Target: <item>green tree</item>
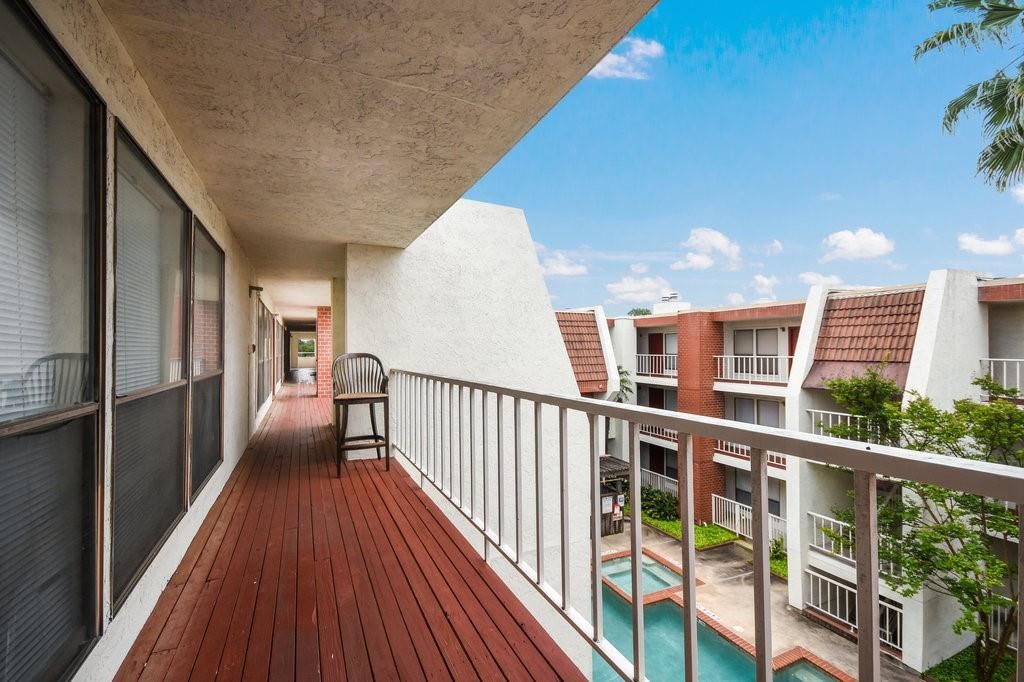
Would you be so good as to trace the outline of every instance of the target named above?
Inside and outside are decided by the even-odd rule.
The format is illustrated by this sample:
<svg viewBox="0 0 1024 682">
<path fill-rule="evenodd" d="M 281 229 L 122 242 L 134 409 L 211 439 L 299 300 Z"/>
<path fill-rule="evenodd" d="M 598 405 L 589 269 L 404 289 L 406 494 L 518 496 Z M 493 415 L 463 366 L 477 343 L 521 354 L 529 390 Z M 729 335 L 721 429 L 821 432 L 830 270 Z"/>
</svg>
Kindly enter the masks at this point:
<svg viewBox="0 0 1024 682">
<path fill-rule="evenodd" d="M 973 633 L 974 672 L 977 680 L 993 681 L 1017 626 L 1017 509 L 985 497 L 911 481 L 901 481 L 903 493 L 879 505 L 879 563 L 891 563 L 896 570 L 882 575 L 888 587 L 908 597 L 926 588 L 953 598 L 962 610 L 952 629 L 958 633 Z M 846 425 L 827 429 L 831 435 L 898 444 L 914 450 L 940 453 L 966 460 L 1024 466 L 1024 412 L 1015 404 L 1016 390 L 1006 390 L 986 376 L 974 381 L 989 397 L 984 401 L 965 399 L 955 401 L 952 410 L 939 409 L 926 397 L 913 393 L 902 406 L 899 388 L 876 368 L 862 376 L 828 381 L 827 386 L 839 404 L 866 416 L 870 430 L 852 430 Z M 999 635 L 992 629 L 990 617 L 997 609 L 1005 612 L 1006 622 Z M 851 510 L 837 510 L 838 518 L 853 523 Z"/>
<path fill-rule="evenodd" d="M 652 314 L 650 308 L 640 307 L 636 307 L 631 309 L 628 313 L 628 315 L 633 316 L 644 316 Z"/>
<path fill-rule="evenodd" d="M 952 133 L 960 119 L 971 109 L 982 115 L 987 144 L 978 157 L 977 172 L 1001 191 L 1020 180 L 1024 174 L 1024 68 L 1020 38 L 1024 23 L 1024 7 L 1016 0 L 935 0 L 927 5 L 930 11 L 953 9 L 969 15 L 969 20 L 954 23 L 923 41 L 915 49 L 915 60 L 932 51 L 939 51 L 951 46 L 979 50 L 989 44 L 1009 49 L 1012 53 L 1009 63 L 986 80 L 971 85 L 948 103 L 943 119 L 943 128 Z"/>
</svg>

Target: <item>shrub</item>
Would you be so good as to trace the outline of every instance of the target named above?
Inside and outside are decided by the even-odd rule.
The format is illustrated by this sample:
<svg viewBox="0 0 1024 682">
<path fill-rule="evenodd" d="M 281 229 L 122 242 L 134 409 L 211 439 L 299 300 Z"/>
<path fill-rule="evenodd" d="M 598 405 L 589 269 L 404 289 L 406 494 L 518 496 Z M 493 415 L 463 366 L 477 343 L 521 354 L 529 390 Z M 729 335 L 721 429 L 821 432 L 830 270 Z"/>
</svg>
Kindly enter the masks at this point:
<svg viewBox="0 0 1024 682">
<path fill-rule="evenodd" d="M 679 518 L 679 509 L 677 497 L 667 492 L 644 486 L 641 490 L 641 508 L 644 515 L 654 519 L 665 521 L 672 521 Z"/>
</svg>

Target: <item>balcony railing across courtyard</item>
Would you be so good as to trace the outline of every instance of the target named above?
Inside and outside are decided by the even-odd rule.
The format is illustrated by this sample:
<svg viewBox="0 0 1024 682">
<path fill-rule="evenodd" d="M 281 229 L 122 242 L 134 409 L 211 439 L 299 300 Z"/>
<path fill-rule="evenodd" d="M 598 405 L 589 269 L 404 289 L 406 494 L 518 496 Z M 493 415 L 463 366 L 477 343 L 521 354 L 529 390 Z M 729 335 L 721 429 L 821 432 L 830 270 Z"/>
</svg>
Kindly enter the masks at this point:
<svg viewBox="0 0 1024 682">
<path fill-rule="evenodd" d="M 855 415 L 843 412 L 809 409 L 808 414 L 811 420 L 811 432 L 818 435 L 833 435 L 841 432 L 845 438 L 849 434 L 851 440 L 858 440 L 866 442 L 875 442 L 879 440 L 876 430 L 871 428 L 868 418 L 860 415 Z"/>
<path fill-rule="evenodd" d="M 677 479 L 643 468 L 641 470 L 641 486 L 655 489 L 673 494 L 677 494 L 679 484 Z"/>
<path fill-rule="evenodd" d="M 793 356 L 720 355 L 715 357 L 716 368 L 715 375 L 716 380 L 752 383 L 784 384 L 788 382 L 790 364 Z"/>
<path fill-rule="evenodd" d="M 678 354 L 636 354 L 637 371 L 637 375 L 665 377 L 677 377 Z"/>
<path fill-rule="evenodd" d="M 808 516 L 811 523 L 811 537 L 809 543 L 809 547 L 815 550 L 850 563 L 855 563 L 856 559 L 853 542 L 854 536 L 854 531 L 851 525 L 837 519 L 809 511 Z M 897 569 L 894 564 L 880 560 L 879 568 L 882 573 L 893 575 Z"/>
<path fill-rule="evenodd" d="M 640 426 L 640 432 L 643 434 L 675 442 L 677 441 L 678 434 L 675 430 L 644 424 Z"/>
<path fill-rule="evenodd" d="M 810 597 L 805 606 L 824 615 L 852 629 L 857 630 L 859 603 L 857 589 L 814 571 L 806 571 L 809 581 Z M 878 601 L 878 636 L 881 643 L 896 651 L 901 651 L 903 646 L 903 610 L 898 606 L 886 601 Z"/>
<path fill-rule="evenodd" d="M 723 440 L 718 440 L 716 444 L 716 450 L 729 455 L 744 459 L 750 459 L 750 446 Z M 786 459 L 785 455 L 769 451 L 766 454 L 767 460 L 769 464 L 784 468 L 786 465 Z"/>
<path fill-rule="evenodd" d="M 625 421 L 631 517 L 629 540 L 632 556 L 642 555 L 640 424 L 674 430 L 679 434 L 678 496 L 682 533 L 681 550 L 684 646 L 683 679 L 696 680 L 698 668 L 694 526 L 694 436 L 748 445 L 751 469 L 750 537 L 753 545 L 754 631 L 756 680 L 772 680 L 772 646 L 769 555 L 773 524 L 768 508 L 768 451 L 853 470 L 856 585 L 822 586 L 811 606 L 854 627 L 857 621 L 882 624 L 859 634 L 858 679 L 880 680 L 880 644 L 899 649 L 899 608 L 880 601 L 877 544 L 877 475 L 922 482 L 1024 504 L 1024 469 L 790 431 L 722 419 L 585 398 L 559 396 L 410 371 L 394 370 L 390 373 L 391 415 L 395 451 L 449 515 L 460 515 L 478 533 L 482 551 L 491 563 L 502 562 L 534 586 L 537 594 L 616 671 L 627 679 L 646 679 L 642 599 L 632 601 L 632 656 L 630 661 L 605 638 L 602 608 L 601 553 L 602 494 L 599 462 L 604 449 L 604 417 Z M 632 594 L 642 594 L 642 562 L 633 561 L 631 578 Z"/>
<path fill-rule="evenodd" d="M 750 506 L 718 495 L 712 494 L 712 522 L 749 539 L 753 538 L 753 512 Z M 780 537 L 786 539 L 786 520 L 780 516 L 769 514 L 769 534 L 771 541 Z"/>
<path fill-rule="evenodd" d="M 1024 388 L 1024 359 L 989 358 L 981 359 L 981 375 L 990 375 L 995 382 L 1008 389 L 1014 389 L 1021 393 Z"/>
</svg>

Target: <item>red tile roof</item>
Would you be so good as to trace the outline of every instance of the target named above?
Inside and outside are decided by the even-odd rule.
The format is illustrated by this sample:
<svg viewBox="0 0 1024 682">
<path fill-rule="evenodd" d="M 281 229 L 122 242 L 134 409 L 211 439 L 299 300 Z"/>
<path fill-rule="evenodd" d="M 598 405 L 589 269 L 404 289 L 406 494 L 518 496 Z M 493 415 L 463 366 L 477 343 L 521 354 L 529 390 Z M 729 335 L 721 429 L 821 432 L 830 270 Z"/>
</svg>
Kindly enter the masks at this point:
<svg viewBox="0 0 1024 682">
<path fill-rule="evenodd" d="M 584 395 L 607 391 L 608 376 L 595 314 L 587 312 L 574 312 L 556 311 L 556 316 L 559 326 L 576 378 L 580 393 Z"/>
<path fill-rule="evenodd" d="M 826 303 L 814 357 L 815 361 L 878 362 L 908 363 L 911 357 L 924 295 L 923 287 L 872 294 L 850 295 L 833 295 Z"/>
</svg>

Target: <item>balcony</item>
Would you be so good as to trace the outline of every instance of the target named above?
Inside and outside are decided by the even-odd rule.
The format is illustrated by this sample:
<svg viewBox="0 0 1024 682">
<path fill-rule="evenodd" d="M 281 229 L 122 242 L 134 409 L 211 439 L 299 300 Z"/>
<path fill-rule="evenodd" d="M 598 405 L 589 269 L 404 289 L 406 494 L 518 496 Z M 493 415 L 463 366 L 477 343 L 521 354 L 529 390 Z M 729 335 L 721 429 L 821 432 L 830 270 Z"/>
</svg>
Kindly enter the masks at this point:
<svg viewBox="0 0 1024 682">
<path fill-rule="evenodd" d="M 841 521 L 827 516 L 808 511 L 808 516 L 811 523 L 811 538 L 808 545 L 811 550 L 827 555 L 853 565 L 856 561 L 853 543 L 854 531 L 850 524 Z M 879 560 L 879 569 L 883 574 L 893 575 L 898 568 L 893 564 Z"/>
<path fill-rule="evenodd" d="M 674 354 L 637 354 L 636 357 L 637 376 L 644 376 L 663 377 L 672 378 L 677 376 L 678 355 Z"/>
<path fill-rule="evenodd" d="M 879 439 L 877 431 L 871 427 L 867 417 L 842 412 L 808 409 L 807 412 L 811 420 L 811 433 L 826 436 L 833 435 L 833 430 L 840 428 L 850 435 L 849 440 L 855 440 L 863 442 L 877 443 Z"/>
<path fill-rule="evenodd" d="M 678 480 L 641 467 L 641 486 L 655 489 L 675 495 L 678 493 Z"/>
<path fill-rule="evenodd" d="M 639 428 L 641 434 L 673 442 L 678 442 L 678 435 L 675 430 L 666 428 L 643 424 Z"/>
<path fill-rule="evenodd" d="M 751 384 L 788 384 L 789 370 L 792 360 L 791 356 L 715 355 L 715 379 L 720 381 L 739 382 Z"/>
<path fill-rule="evenodd" d="M 748 539 L 753 539 L 753 511 L 751 506 L 717 495 L 712 495 L 712 519 L 714 523 L 730 530 Z M 769 534 L 770 540 L 786 537 L 786 520 L 780 516 L 769 514 Z"/>
<path fill-rule="evenodd" d="M 750 458 L 750 446 L 722 440 L 718 440 L 715 448 L 717 452 L 739 458 L 749 460 Z M 770 451 L 766 453 L 767 464 L 781 468 L 786 468 L 786 459 L 785 455 Z"/>
<path fill-rule="evenodd" d="M 1024 377 L 1024 359 L 985 358 L 980 361 L 980 371 L 982 375 L 989 375 L 997 383 L 1007 389 L 1014 389 L 1020 394 L 1024 388 L 1022 381 Z"/>
<path fill-rule="evenodd" d="M 828 577 L 815 571 L 809 570 L 805 572 L 809 582 L 809 597 L 805 604 L 806 608 L 825 616 L 825 620 L 830 620 L 852 632 L 857 632 L 859 600 L 856 589 L 840 581 Z M 903 646 L 903 612 L 901 607 L 888 601 L 880 600 L 878 606 L 878 636 L 881 643 L 898 655 Z"/>
</svg>

